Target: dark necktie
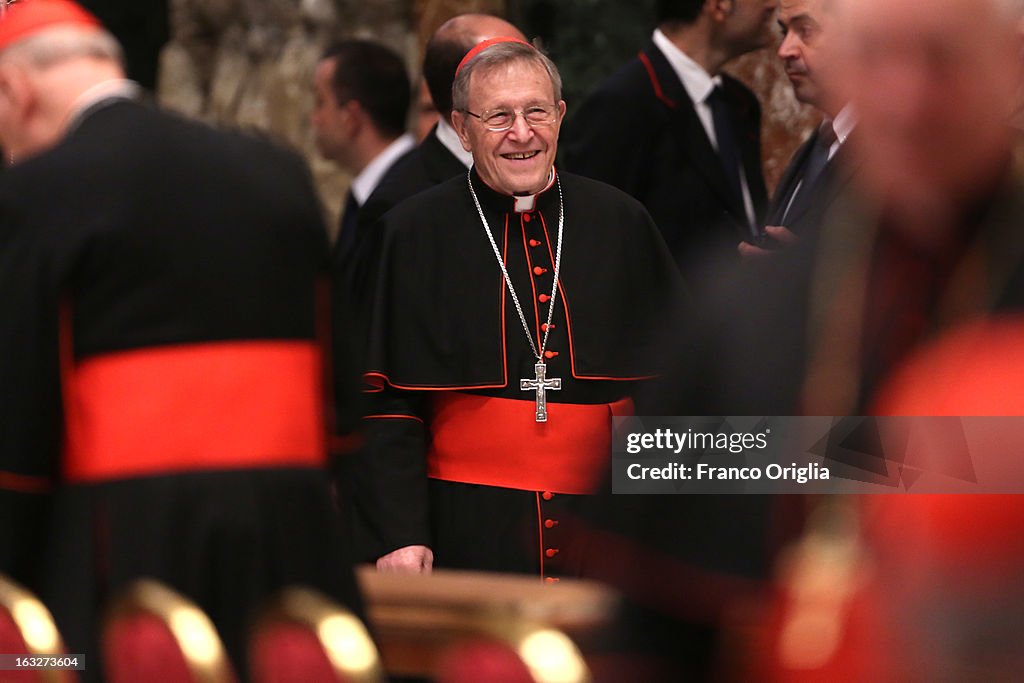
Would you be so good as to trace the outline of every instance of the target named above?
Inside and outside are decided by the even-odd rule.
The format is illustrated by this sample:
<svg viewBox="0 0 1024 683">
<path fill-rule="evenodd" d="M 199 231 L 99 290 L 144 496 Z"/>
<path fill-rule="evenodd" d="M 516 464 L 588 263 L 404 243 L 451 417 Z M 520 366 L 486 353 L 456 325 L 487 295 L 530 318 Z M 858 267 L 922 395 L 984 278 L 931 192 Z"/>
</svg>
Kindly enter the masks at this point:
<svg viewBox="0 0 1024 683">
<path fill-rule="evenodd" d="M 356 234 L 358 220 L 359 204 L 355 198 L 351 190 L 348 191 L 340 225 L 340 230 L 337 239 L 336 251 L 342 261 L 348 258 L 354 247 L 356 240 Z"/>
<path fill-rule="evenodd" d="M 740 175 L 742 168 L 739 146 L 733 124 L 730 109 L 721 86 L 716 86 L 706 100 L 711 110 L 719 155 L 729 184 L 740 206 L 744 206 L 743 196 Z"/>
<path fill-rule="evenodd" d="M 808 204 L 815 191 L 815 186 L 829 161 L 829 153 L 832 145 L 838 140 L 830 120 L 826 120 L 820 126 L 815 140 L 805 165 L 801 180 L 783 216 L 783 221 L 804 206 Z"/>
</svg>

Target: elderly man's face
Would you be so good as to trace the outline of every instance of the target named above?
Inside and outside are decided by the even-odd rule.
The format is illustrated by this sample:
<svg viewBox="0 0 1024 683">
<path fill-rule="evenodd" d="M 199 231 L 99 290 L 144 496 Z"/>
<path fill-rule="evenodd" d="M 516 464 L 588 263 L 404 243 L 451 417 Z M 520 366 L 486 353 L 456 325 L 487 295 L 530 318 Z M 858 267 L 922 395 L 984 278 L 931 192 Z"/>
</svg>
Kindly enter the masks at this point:
<svg viewBox="0 0 1024 683">
<path fill-rule="evenodd" d="M 929 202 L 935 204 L 965 202 L 995 180 L 1009 152 L 1008 122 L 1020 76 L 1018 52 L 1012 27 L 995 8 L 996 0 L 843 0 L 840 54 L 843 84 L 860 117 L 859 137 L 864 143 L 861 153 L 865 162 L 864 177 L 881 197 L 898 203 Z"/>
<path fill-rule="evenodd" d="M 523 116 L 517 114 L 511 128 L 501 132 L 490 131 L 480 119 L 462 112 L 453 112 L 453 121 L 465 148 L 472 152 L 475 166 L 482 180 L 493 189 L 506 194 L 533 194 L 545 187 L 556 156 L 558 135 L 565 108 L 564 101 L 555 102 L 552 85 L 546 71 L 537 63 L 513 62 L 472 73 L 469 85 L 468 110 L 478 115 L 500 109 L 521 112 L 535 105 L 556 107 L 556 115 L 553 123 L 528 125 Z"/>
<path fill-rule="evenodd" d="M 823 86 L 828 76 L 823 77 L 825 44 L 831 39 L 829 32 L 832 17 L 823 13 L 822 4 L 828 0 L 780 0 L 778 19 L 783 38 L 777 53 L 791 82 L 796 98 L 801 102 L 821 108 L 826 107 Z"/>
</svg>

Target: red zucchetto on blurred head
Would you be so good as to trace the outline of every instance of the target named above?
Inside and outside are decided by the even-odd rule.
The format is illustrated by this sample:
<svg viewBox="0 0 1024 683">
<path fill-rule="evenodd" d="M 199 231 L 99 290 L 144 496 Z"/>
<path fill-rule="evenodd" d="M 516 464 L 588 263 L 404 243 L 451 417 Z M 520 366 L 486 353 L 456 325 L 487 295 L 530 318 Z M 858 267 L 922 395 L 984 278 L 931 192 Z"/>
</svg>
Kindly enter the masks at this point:
<svg viewBox="0 0 1024 683">
<path fill-rule="evenodd" d="M 101 25 L 97 18 L 76 3 L 65 0 L 22 0 L 9 6 L 0 17 L 0 51 L 9 46 L 42 30 L 62 25 L 85 27 L 97 27 Z"/>
</svg>

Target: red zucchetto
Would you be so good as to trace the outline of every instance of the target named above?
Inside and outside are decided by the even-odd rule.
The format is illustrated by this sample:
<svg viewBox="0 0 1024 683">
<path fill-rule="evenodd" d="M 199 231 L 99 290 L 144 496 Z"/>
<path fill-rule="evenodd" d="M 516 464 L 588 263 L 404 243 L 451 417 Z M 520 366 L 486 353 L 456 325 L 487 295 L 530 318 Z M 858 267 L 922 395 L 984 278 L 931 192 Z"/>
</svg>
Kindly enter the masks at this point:
<svg viewBox="0 0 1024 683">
<path fill-rule="evenodd" d="M 11 45 L 42 30 L 62 25 L 85 27 L 101 27 L 98 19 L 78 4 L 69 0 L 22 0 L 9 6 L 0 17 L 0 51 Z"/>
<path fill-rule="evenodd" d="M 498 36 L 480 42 L 470 49 L 460 62 L 456 70 L 456 75 L 461 71 L 464 66 L 478 54 L 491 46 L 502 43 L 518 43 L 533 47 L 530 43 L 518 38 L 509 36 Z"/>
</svg>

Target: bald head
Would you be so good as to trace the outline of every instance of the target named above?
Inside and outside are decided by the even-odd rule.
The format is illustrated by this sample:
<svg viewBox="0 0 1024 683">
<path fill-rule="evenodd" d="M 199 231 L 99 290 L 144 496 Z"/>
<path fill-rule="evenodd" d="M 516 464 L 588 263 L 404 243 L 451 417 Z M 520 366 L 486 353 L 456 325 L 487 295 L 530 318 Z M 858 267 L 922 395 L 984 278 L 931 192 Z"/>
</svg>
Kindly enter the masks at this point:
<svg viewBox="0 0 1024 683">
<path fill-rule="evenodd" d="M 85 92 L 105 82 L 124 78 L 120 47 L 113 37 L 99 26 L 60 25 L 40 30 L 5 47 L 0 53 L 0 145 L 15 158 L 20 160 L 38 153 L 54 145 L 65 132 L 78 99 Z"/>
<path fill-rule="evenodd" d="M 841 30 L 837 34 L 839 79 L 848 100 L 855 106 L 860 118 L 858 139 L 865 143 L 860 150 L 869 189 L 891 205 L 950 213 L 964 206 L 989 189 L 1005 168 L 1011 145 L 1009 121 L 1022 75 L 1016 21 L 1008 20 L 1020 5 L 1019 0 L 837 0 Z"/>
<path fill-rule="evenodd" d="M 525 40 L 525 36 L 513 25 L 505 20 L 493 15 L 470 13 L 455 16 L 447 21 L 435 32 L 434 37 L 443 40 L 450 40 L 471 47 L 477 43 L 493 37 L 504 36 L 516 37 Z"/>
<path fill-rule="evenodd" d="M 424 77 L 435 105 L 442 117 L 449 119 L 452 108 L 452 97 L 451 90 L 458 64 L 469 50 L 478 43 L 493 37 L 508 36 L 526 39 L 520 30 L 508 22 L 496 16 L 484 14 L 462 14 L 448 20 L 436 31 L 428 42 L 425 54 L 423 68 Z"/>
</svg>

